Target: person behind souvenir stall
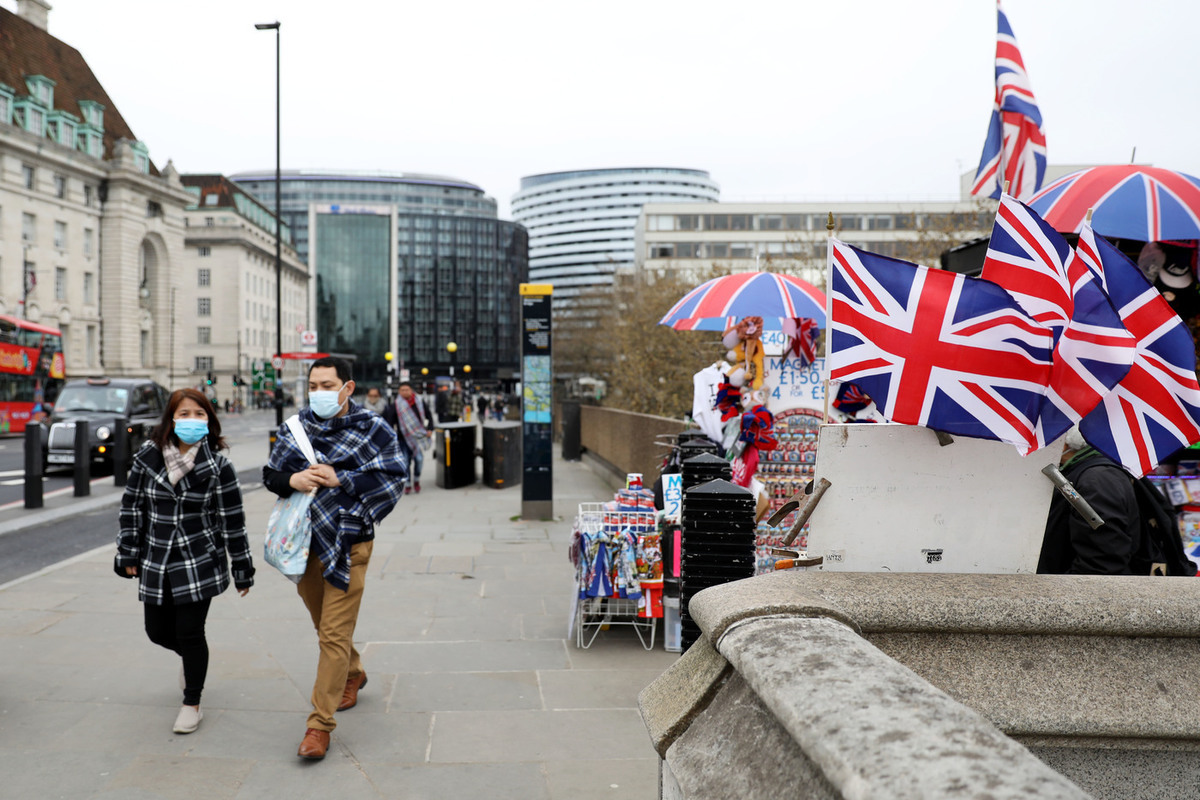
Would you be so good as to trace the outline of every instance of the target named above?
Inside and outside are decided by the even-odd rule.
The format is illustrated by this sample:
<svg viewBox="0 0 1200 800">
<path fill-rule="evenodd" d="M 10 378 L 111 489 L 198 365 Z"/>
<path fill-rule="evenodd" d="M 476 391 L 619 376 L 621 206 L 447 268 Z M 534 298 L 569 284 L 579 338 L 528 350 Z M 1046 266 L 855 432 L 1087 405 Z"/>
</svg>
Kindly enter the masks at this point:
<svg viewBox="0 0 1200 800">
<path fill-rule="evenodd" d="M 139 580 L 138 598 L 144 605 L 144 626 L 150 641 L 182 656 L 181 683 L 184 701 L 173 726 L 174 733 L 185 734 L 196 731 L 202 718 L 200 703 L 210 657 L 204 627 L 212 598 L 227 590 L 230 580 L 227 558 L 233 561 L 233 583 L 243 597 L 251 588 L 255 571 L 245 530 L 241 491 L 235 469 L 220 450 L 226 448 L 215 408 L 201 392 L 191 388 L 177 390 L 171 395 L 161 421 L 150 438 L 134 456 L 121 504 L 114 570 L 119 576 Z"/>
<path fill-rule="evenodd" d="M 409 456 L 409 478 L 403 493 L 420 492 L 420 478 L 423 466 L 424 454 L 422 447 L 422 439 L 434 437 L 434 424 L 432 415 L 424 399 L 418 396 L 409 382 L 402 382 L 398 388 L 395 404 L 388 404 L 383 411 L 383 417 L 396 431 L 401 444 L 407 449 Z M 401 426 L 399 417 L 402 407 L 410 409 L 416 424 Z M 423 426 L 423 431 L 417 428 Z"/>
<path fill-rule="evenodd" d="M 348 710 L 357 704 L 359 690 L 367 684 L 367 675 L 353 640 L 376 528 L 400 499 L 407 474 L 407 453 L 384 418 L 352 402 L 354 383 L 348 361 L 332 356 L 314 360 L 309 370 L 309 404 L 298 415 L 320 463 L 311 466 L 286 424 L 278 430 L 276 444 L 263 471 L 264 485 L 282 498 L 296 491 L 316 492 L 310 509 L 311 539 L 307 569 L 296 587 L 318 634 L 319 658 L 306 730 L 297 755 L 315 761 L 325 757 L 335 725 L 334 712 Z"/>
</svg>

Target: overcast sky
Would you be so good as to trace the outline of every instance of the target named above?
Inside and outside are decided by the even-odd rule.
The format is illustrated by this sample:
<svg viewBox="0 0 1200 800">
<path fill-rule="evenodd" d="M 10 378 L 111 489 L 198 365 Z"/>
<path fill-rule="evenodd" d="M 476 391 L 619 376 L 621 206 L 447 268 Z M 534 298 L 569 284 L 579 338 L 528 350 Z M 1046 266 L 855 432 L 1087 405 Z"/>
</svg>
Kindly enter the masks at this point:
<svg viewBox="0 0 1200 800">
<path fill-rule="evenodd" d="M 157 165 L 173 159 L 180 172 L 232 172 L 274 168 L 275 33 L 255 31 L 254 22 L 282 21 L 283 168 L 360 169 L 449 175 L 476 183 L 498 200 L 503 217 L 523 175 L 583 168 L 661 165 L 706 169 L 719 183 L 725 200 L 954 199 L 960 174 L 978 164 L 993 99 L 996 11 L 991 0 L 803 0 L 729 3 L 704 0 L 611 0 L 602 3 L 462 0 L 451 2 L 268 0 L 51 0 L 50 33 L 80 50 Z M 1200 64 L 1195 45 L 1200 3 L 1190 0 L 1007 0 L 1003 5 L 1018 39 L 1046 125 L 1050 163 L 1127 163 L 1136 145 L 1137 161 L 1200 175 Z"/>
</svg>

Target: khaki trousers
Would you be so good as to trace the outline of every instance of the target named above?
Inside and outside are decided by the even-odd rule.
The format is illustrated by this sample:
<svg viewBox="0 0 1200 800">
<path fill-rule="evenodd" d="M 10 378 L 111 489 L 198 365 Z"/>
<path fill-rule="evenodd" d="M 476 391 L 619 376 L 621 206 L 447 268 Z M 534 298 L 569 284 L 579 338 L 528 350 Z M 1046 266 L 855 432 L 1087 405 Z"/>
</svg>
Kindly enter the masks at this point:
<svg viewBox="0 0 1200 800">
<path fill-rule="evenodd" d="M 315 551 L 311 551 L 305 572 L 297 587 L 318 633 L 320 651 L 316 678 L 311 699 L 313 710 L 308 718 L 307 727 L 330 732 L 337 726 L 333 716 L 341 701 L 348 678 L 361 676 L 364 672 L 360 656 L 352 643 L 365 583 L 365 577 L 373 547 L 373 540 L 353 544 L 351 548 L 349 590 L 343 591 L 324 580 L 322 564 Z"/>
</svg>

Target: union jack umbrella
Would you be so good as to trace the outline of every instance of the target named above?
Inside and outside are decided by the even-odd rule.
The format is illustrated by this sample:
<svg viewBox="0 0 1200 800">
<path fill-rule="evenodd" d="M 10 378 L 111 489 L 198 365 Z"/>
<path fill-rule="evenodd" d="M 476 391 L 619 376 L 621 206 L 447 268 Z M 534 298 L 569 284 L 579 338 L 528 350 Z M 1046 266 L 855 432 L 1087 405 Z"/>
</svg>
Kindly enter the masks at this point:
<svg viewBox="0 0 1200 800">
<path fill-rule="evenodd" d="M 1111 165 L 1094 167 L 1071 173 L 1049 184 L 1028 201 L 1028 205 L 1057 231 L 1078 233 L 1082 230 L 1088 208 L 1093 209 L 1092 226 L 1096 233 L 1112 238 L 1121 238 L 1147 242 L 1151 241 L 1200 239 L 1200 178 L 1162 168 L 1132 165 Z"/>
<path fill-rule="evenodd" d="M 800 279 L 789 275 L 761 272 L 745 272 L 726 275 L 710 280 L 690 291 L 669 310 L 658 323 L 678 330 L 723 331 L 735 324 L 740 317 L 761 315 L 766 330 L 781 330 L 783 319 L 813 318 L 821 328 L 825 325 L 825 296 L 819 289 Z"/>
</svg>

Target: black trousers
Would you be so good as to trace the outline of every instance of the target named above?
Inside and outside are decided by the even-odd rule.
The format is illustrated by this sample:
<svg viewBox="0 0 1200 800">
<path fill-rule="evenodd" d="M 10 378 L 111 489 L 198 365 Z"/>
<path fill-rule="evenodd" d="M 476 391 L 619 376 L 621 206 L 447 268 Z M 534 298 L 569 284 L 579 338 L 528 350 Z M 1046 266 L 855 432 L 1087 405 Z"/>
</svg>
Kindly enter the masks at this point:
<svg viewBox="0 0 1200 800">
<path fill-rule="evenodd" d="M 205 623 L 212 599 L 176 604 L 172 597 L 169 585 L 164 585 L 164 605 L 144 604 L 146 633 L 152 642 L 176 653 L 182 657 L 186 687 L 184 692 L 183 705 L 199 705 L 208 667 L 209 654 L 205 633 Z"/>
</svg>

